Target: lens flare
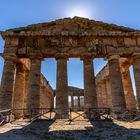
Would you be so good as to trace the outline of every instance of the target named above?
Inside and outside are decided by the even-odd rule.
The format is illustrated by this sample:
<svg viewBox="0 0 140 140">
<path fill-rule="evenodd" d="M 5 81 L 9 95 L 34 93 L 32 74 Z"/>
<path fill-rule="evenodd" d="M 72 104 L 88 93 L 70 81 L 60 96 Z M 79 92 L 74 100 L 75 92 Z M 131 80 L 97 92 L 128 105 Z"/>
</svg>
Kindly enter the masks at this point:
<svg viewBox="0 0 140 140">
<path fill-rule="evenodd" d="M 74 17 L 75 16 L 87 18 L 91 18 L 91 14 L 89 10 L 83 7 L 77 7 L 69 9 L 67 13 L 66 12 L 67 15 L 65 16 L 70 17 Z"/>
</svg>

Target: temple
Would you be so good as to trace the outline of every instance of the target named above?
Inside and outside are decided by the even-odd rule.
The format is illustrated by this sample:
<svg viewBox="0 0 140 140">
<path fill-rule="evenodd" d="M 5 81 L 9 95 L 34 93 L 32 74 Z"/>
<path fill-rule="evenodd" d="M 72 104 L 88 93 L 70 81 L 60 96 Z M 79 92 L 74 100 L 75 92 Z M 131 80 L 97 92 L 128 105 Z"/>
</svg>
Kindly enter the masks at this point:
<svg viewBox="0 0 140 140">
<path fill-rule="evenodd" d="M 0 110 L 13 108 L 16 109 L 21 109 L 26 108 L 28 113 L 33 108 L 53 108 L 54 100 L 54 94 L 56 97 L 56 108 L 58 108 L 57 115 L 64 114 L 63 117 L 67 116 L 67 111 L 69 107 L 68 100 L 68 96 L 71 96 L 71 101 L 72 107 L 74 106 L 73 101 L 74 92 L 78 97 L 78 101 L 80 96 L 84 96 L 84 110 L 91 108 L 97 108 L 104 107 L 111 108 L 113 112 L 121 112 L 127 109 L 132 110 L 139 108 L 140 110 L 140 31 L 129 28 L 87 19 L 85 18 L 76 17 L 72 18 L 59 19 L 48 23 L 41 23 L 19 28 L 11 29 L 1 32 L 0 33 L 4 40 L 5 40 L 4 51 L 1 55 L 5 61 L 4 63 L 0 93 Z M 84 90 L 68 87 L 67 68 L 67 63 L 70 58 L 79 58 L 83 62 L 84 76 Z M 41 73 L 41 62 L 46 58 L 55 58 L 57 63 L 57 77 L 55 94 L 48 82 Z M 95 58 L 105 58 L 108 62 L 107 64 L 95 77 L 94 72 L 94 67 L 93 62 Z M 131 65 L 133 68 L 136 87 L 136 95 L 137 101 L 135 98 L 132 86 L 129 69 Z M 20 116 L 21 111 L 16 111 L 17 116 Z M 80 107 L 80 100 L 77 105 Z"/>
</svg>

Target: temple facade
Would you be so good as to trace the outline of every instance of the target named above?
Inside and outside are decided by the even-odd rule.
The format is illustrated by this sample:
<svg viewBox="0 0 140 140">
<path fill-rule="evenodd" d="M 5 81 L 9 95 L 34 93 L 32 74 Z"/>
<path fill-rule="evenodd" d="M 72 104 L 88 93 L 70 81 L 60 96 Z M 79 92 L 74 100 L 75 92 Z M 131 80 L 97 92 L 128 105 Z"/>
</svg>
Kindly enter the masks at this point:
<svg viewBox="0 0 140 140">
<path fill-rule="evenodd" d="M 57 63 L 56 97 L 56 108 L 59 108 L 58 114 L 66 113 L 68 109 L 68 91 L 67 64 L 69 58 L 80 58 L 83 63 L 84 75 L 84 104 L 85 112 L 87 108 L 111 107 L 113 112 L 121 112 L 127 109 L 136 109 L 136 103 L 133 92 L 129 69 L 130 65 L 133 65 L 136 88 L 137 106 L 140 109 L 140 31 L 124 27 L 78 17 L 70 18 L 61 19 L 47 23 L 41 23 L 19 28 L 11 29 L 1 32 L 1 35 L 5 41 L 4 52 L 0 55 L 5 59 L 2 75 L 0 97 L 0 109 L 15 108 L 17 103 L 15 102 L 22 102 L 26 98 L 26 107 L 28 110 L 42 106 L 44 107 L 44 103 L 40 103 L 40 100 L 48 95 L 42 95 L 43 90 L 50 91 L 49 95 L 51 96 L 51 88 L 47 89 L 43 89 L 40 81 L 41 73 L 41 63 L 44 58 L 55 58 Z M 103 58 L 109 61 L 107 65 L 95 78 L 93 62 L 95 58 Z M 25 107 L 25 105 L 20 104 L 19 108 Z M 23 60 L 29 62 L 30 64 L 23 62 Z M 29 70 L 25 68 L 28 65 Z"/>
</svg>

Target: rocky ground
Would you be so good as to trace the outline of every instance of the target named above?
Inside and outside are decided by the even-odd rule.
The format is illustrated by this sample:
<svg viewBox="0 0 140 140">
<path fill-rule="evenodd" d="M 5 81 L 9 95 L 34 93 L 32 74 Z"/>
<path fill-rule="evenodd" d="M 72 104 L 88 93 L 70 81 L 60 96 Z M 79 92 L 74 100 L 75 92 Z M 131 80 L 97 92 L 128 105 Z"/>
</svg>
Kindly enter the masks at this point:
<svg viewBox="0 0 140 140">
<path fill-rule="evenodd" d="M 112 121 L 97 121 L 89 122 L 86 120 L 75 121 L 70 124 L 67 120 L 60 120 L 52 121 L 40 120 L 30 123 L 19 120 L 11 124 L 10 123 L 0 127 L 0 140 L 140 140 L 140 121 L 135 122 L 131 123 L 130 122 Z"/>
</svg>

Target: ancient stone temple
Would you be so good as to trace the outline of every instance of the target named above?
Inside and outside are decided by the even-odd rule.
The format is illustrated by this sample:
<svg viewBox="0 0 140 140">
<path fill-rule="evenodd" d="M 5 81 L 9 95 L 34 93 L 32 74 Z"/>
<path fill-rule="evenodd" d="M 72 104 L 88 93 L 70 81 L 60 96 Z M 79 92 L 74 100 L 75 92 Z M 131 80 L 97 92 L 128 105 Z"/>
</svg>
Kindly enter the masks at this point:
<svg viewBox="0 0 140 140">
<path fill-rule="evenodd" d="M 69 86 L 68 89 L 68 97 L 69 95 L 71 99 L 71 103 L 70 106 L 72 108 L 77 108 L 77 110 L 84 108 L 83 107 L 83 102 L 82 102 L 84 98 L 84 89 L 82 89 L 74 87 Z"/>
<path fill-rule="evenodd" d="M 89 108 L 108 107 L 112 108 L 113 112 L 120 112 L 129 109 L 136 109 L 136 103 L 133 91 L 130 77 L 129 68 L 132 64 L 134 70 L 134 74 L 136 87 L 137 101 L 138 108 L 140 108 L 140 31 L 124 27 L 78 17 L 61 19 L 52 22 L 36 24 L 25 27 L 10 29 L 0 33 L 5 41 L 4 52 L 0 55 L 5 59 L 1 83 L 0 100 L 0 109 L 6 109 L 19 106 L 19 102 L 25 102 L 28 110 L 32 108 L 37 108 L 44 105 L 43 98 L 47 98 L 47 93 L 42 95 L 42 92 L 48 91 L 49 97 L 52 101 L 52 89 L 43 89 L 43 86 L 40 81 L 41 73 L 41 63 L 44 58 L 55 58 L 57 63 L 56 97 L 56 108 L 59 108 L 58 114 L 64 112 L 65 116 L 67 114 L 68 106 L 68 89 L 67 66 L 68 58 L 80 58 L 83 63 L 84 73 L 84 107 L 85 109 Z M 94 71 L 93 62 L 95 58 L 104 58 L 109 61 L 107 65 L 95 78 Z M 19 108 L 22 108 L 26 105 L 20 104 Z M 42 84 L 47 84 L 46 82 Z"/>
<path fill-rule="evenodd" d="M 25 113 L 27 113 L 26 110 L 20 110 L 28 108 L 29 110 L 34 107 L 35 104 L 38 104 L 37 108 L 47 108 L 45 107 L 52 108 L 53 106 L 53 96 L 54 98 L 53 90 L 49 83 L 43 75 L 41 72 L 39 75 L 35 75 L 37 76 L 39 81 L 36 82 L 39 82 L 39 93 L 40 93 L 37 98 L 36 93 L 35 95 L 36 91 L 35 90 L 32 96 L 34 97 L 27 97 L 29 96 L 28 91 L 29 78 L 29 74 L 31 70 L 30 68 L 31 64 L 29 59 L 20 59 L 14 63 L 17 63 L 15 64 L 16 70 L 13 71 L 13 78 L 12 80 L 11 78 L 9 82 L 10 75 L 11 76 L 9 72 L 11 70 L 10 66 L 8 69 L 9 71 L 6 70 L 7 72 L 5 76 L 6 76 L 8 81 L 5 81 L 6 83 L 1 84 L 1 91 L 0 98 L 1 98 L 0 103 L 0 110 L 7 109 L 15 109 L 14 114 L 15 114 L 17 118 L 22 116 Z M 9 88 L 9 89 L 5 89 L 5 91 L 2 90 L 6 85 L 9 87 Z M 13 87 L 10 87 L 11 81 L 12 83 L 13 81 Z M 11 91 L 9 91 L 10 88 L 11 88 Z M 3 73 L 5 72 L 4 70 Z M 4 78 L 3 76 L 2 79 Z M 9 84 L 9 86 L 7 85 L 8 84 Z M 34 84 L 33 86 L 35 86 Z M 4 74 L 3 75 L 4 77 Z"/>
</svg>

